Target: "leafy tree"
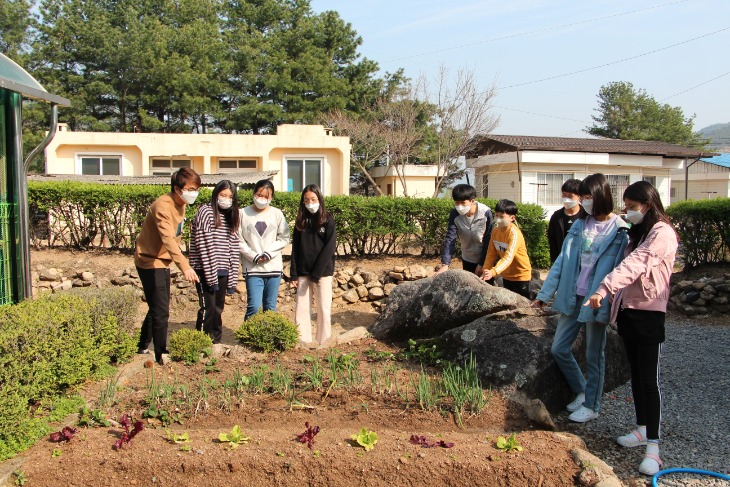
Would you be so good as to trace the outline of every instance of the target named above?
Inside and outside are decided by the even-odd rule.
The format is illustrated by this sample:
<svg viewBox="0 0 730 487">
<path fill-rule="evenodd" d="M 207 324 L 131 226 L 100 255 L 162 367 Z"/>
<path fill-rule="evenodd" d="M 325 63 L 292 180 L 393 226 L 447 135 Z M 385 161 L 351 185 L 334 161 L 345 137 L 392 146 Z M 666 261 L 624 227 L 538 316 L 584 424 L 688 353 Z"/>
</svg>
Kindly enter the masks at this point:
<svg viewBox="0 0 730 487">
<path fill-rule="evenodd" d="M 688 146 L 702 147 L 708 142 L 697 133 L 693 132 L 694 115 L 686 119 L 681 108 L 659 103 L 643 89 L 635 89 L 631 82 L 612 82 L 601 87 L 597 96 L 599 100 L 598 116 L 592 116 L 594 124 L 585 130 L 593 135 L 616 139 L 633 140 L 647 140 L 660 141 Z"/>
<path fill-rule="evenodd" d="M 25 0 L 3 0 L 0 4 L 0 52 L 22 65 L 22 58 L 27 52 L 29 39 L 35 20 L 31 13 L 32 2 Z"/>
</svg>

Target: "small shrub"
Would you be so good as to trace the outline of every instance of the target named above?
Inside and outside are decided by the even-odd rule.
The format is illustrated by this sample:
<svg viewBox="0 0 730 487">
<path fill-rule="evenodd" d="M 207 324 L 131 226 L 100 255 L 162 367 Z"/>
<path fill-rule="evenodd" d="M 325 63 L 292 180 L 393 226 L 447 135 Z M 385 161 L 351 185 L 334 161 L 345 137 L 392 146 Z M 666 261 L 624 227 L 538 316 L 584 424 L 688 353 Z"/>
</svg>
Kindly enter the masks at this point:
<svg viewBox="0 0 730 487">
<path fill-rule="evenodd" d="M 298 341 L 299 335 L 298 330 L 294 324 L 289 321 L 286 317 L 273 311 L 265 311 L 267 312 L 258 313 L 245 322 L 236 332 L 236 337 L 244 344 L 262 350 L 267 353 L 275 350 L 279 350 L 283 351 L 292 348 Z"/>
<path fill-rule="evenodd" d="M 168 345 L 171 359 L 178 361 L 184 361 L 188 364 L 198 363 L 201 352 L 202 353 L 213 345 L 210 337 L 204 333 L 200 331 L 188 329 L 183 329 L 175 332 L 171 335 Z"/>
</svg>

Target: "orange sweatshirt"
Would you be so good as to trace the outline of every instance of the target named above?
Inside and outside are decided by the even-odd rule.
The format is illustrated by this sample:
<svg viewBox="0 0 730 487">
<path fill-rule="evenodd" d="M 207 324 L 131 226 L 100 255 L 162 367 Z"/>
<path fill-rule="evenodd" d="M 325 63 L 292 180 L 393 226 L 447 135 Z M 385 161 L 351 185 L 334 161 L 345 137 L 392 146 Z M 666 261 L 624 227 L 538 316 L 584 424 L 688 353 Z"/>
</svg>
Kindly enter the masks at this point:
<svg viewBox="0 0 730 487">
<path fill-rule="evenodd" d="M 186 205 L 177 205 L 171 192 L 159 197 L 151 206 L 145 219 L 135 245 L 134 260 L 135 266 L 145 269 L 160 268 L 168 268 L 174 261 L 178 268 L 184 272 L 191 267 L 180 249 L 181 237 L 183 227 L 185 210 Z"/>
<path fill-rule="evenodd" d="M 492 232 L 487 253 L 483 267 L 486 270 L 493 270 L 496 275 L 500 275 L 505 279 L 511 281 L 527 281 L 531 280 L 531 266 L 527 252 L 526 246 L 522 232 L 515 224 L 511 224 L 506 228 L 501 228 L 496 225 Z"/>
</svg>

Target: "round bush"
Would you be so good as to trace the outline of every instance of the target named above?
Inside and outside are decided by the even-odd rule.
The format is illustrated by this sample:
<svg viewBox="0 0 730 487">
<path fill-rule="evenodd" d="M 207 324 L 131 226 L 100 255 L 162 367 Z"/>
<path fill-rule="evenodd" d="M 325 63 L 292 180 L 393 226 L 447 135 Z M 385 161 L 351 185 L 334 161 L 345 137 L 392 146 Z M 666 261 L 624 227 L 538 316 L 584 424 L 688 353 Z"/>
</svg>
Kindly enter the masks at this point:
<svg viewBox="0 0 730 487">
<path fill-rule="evenodd" d="M 170 359 L 178 361 L 184 361 L 188 364 L 198 363 L 200 355 L 212 346 L 212 339 L 207 335 L 201 331 L 189 329 L 181 329 L 171 334 L 168 345 L 170 353 Z"/>
<path fill-rule="evenodd" d="M 298 341 L 299 335 L 298 328 L 283 315 L 273 311 L 267 311 L 258 313 L 247 320 L 242 325 L 236 332 L 236 336 L 241 343 L 262 350 L 267 353 L 275 350 L 279 350 L 283 351 L 292 348 Z"/>
</svg>

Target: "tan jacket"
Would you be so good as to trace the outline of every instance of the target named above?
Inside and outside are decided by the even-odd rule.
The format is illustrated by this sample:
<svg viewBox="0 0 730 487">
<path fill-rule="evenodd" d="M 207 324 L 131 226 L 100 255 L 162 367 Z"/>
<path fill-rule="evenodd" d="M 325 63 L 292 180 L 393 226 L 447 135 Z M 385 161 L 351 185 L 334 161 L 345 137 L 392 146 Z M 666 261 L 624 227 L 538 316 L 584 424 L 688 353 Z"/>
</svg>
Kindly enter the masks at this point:
<svg viewBox="0 0 730 487">
<path fill-rule="evenodd" d="M 171 192 L 158 198 L 151 206 L 143 224 L 135 245 L 134 260 L 136 266 L 143 269 L 162 268 L 169 268 L 173 261 L 182 272 L 191 268 L 180 247 L 186 205 L 177 205 Z"/>
</svg>

